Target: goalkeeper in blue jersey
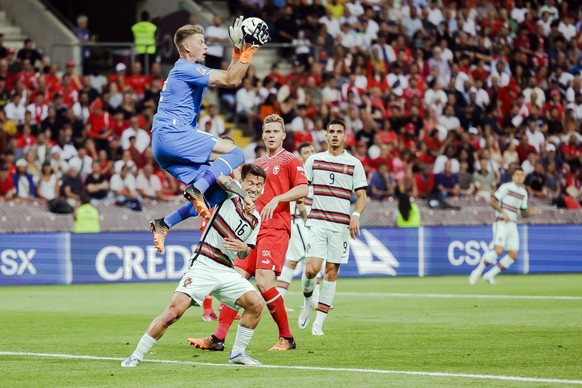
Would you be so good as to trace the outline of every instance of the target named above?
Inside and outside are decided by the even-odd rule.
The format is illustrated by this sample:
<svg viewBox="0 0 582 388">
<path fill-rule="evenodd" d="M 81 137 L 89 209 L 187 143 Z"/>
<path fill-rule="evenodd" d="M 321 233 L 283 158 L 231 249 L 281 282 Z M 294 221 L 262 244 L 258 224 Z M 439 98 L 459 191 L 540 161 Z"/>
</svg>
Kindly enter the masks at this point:
<svg viewBox="0 0 582 388">
<path fill-rule="evenodd" d="M 253 53 L 270 39 L 266 23 L 258 24 L 252 32 L 242 28 L 243 16 L 237 18 L 229 30 L 229 35 L 234 45 L 233 58 L 227 70 L 210 69 L 202 64 L 207 49 L 202 28 L 194 25 L 187 25 L 178 29 L 173 39 L 180 57 L 167 77 L 162 90 L 157 112 L 154 118 L 152 129 L 152 148 L 154 156 L 159 165 L 181 182 L 188 185 L 183 195 L 191 202 L 175 213 L 181 215 L 195 216 L 199 214 L 207 220 L 210 216 L 204 193 L 213 186 L 217 178 L 222 175 L 228 176 L 232 171 L 243 163 L 244 157 L 242 150 L 231 143 L 217 138 L 196 127 L 205 90 L 208 86 L 237 87 L 248 69 Z M 221 198 L 210 198 L 206 196 L 209 205 L 213 207 Z M 253 209 L 252 202 L 248 199 L 245 203 L 248 209 Z"/>
</svg>

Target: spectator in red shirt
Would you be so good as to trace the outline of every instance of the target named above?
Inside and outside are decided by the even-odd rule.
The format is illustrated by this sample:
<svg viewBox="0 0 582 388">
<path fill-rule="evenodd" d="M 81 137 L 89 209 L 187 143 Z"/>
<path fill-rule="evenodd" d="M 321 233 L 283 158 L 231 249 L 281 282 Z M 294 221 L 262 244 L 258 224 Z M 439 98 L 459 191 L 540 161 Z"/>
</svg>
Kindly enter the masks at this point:
<svg viewBox="0 0 582 388">
<path fill-rule="evenodd" d="M 63 99 L 63 103 L 68 107 L 72 107 L 78 100 L 78 87 L 74 86 L 70 75 L 66 73 L 62 77 L 62 86 L 60 91 L 58 94 L 62 95 Z"/>
<path fill-rule="evenodd" d="M 10 170 L 9 165 L 3 164 L 0 168 L 0 202 L 11 200 L 14 198 L 15 191 L 14 182 L 9 170 Z"/>
<path fill-rule="evenodd" d="M 557 108 L 557 113 L 553 119 L 561 120 L 563 116 L 564 112 L 564 105 L 562 104 L 560 92 L 558 89 L 552 89 L 550 93 L 550 100 L 546 103 L 545 110 L 546 117 L 549 121 L 551 118 L 551 111 L 553 108 Z"/>
<path fill-rule="evenodd" d="M 132 69 L 131 75 L 127 76 L 126 79 L 127 84 L 132 88 L 133 92 L 139 99 L 143 99 L 146 87 L 148 87 L 148 78 L 143 74 L 142 70 L 142 66 L 140 62 L 134 62 Z"/>
<path fill-rule="evenodd" d="M 34 98 L 34 102 L 28 105 L 27 109 L 33 116 L 33 118 L 39 129 L 42 123 L 42 122 L 48 115 L 48 105 L 44 101 L 44 95 L 40 93 L 37 93 Z"/>
<path fill-rule="evenodd" d="M 562 143 L 561 150 L 565 161 L 575 170 L 580 166 L 580 157 L 581 151 L 580 147 L 578 143 L 577 135 L 571 135 L 569 138 L 567 143 Z"/>
<path fill-rule="evenodd" d="M 122 91 L 126 89 L 126 65 L 123 63 L 118 63 L 115 67 L 115 73 L 110 75 L 108 78 L 108 82 L 109 84 L 116 83 L 119 91 Z"/>
<path fill-rule="evenodd" d="M 91 113 L 86 123 L 86 128 L 87 136 L 94 139 L 96 147 L 99 150 L 108 148 L 108 138 L 112 135 L 111 124 L 112 120 L 110 114 L 103 110 L 103 105 L 101 99 L 96 99 L 91 105 Z"/>
<path fill-rule="evenodd" d="M 471 72 L 471 76 L 475 79 L 480 79 L 485 83 L 487 80 L 489 76 L 489 72 L 485 67 L 485 62 L 483 59 L 479 59 L 477 63 L 477 65 Z"/>
<path fill-rule="evenodd" d="M 25 88 L 29 90 L 37 88 L 39 82 L 37 74 L 35 69 L 32 65 L 29 59 L 24 59 L 22 62 L 22 70 L 16 74 L 16 79 L 20 79 L 24 84 Z"/>
<path fill-rule="evenodd" d="M 416 143 L 417 139 L 415 135 L 415 128 L 412 123 L 408 123 L 403 126 L 401 133 L 400 140 L 400 145 L 404 148 L 411 150 L 415 152 L 416 150 Z"/>
<path fill-rule="evenodd" d="M 535 153 L 537 153 L 535 147 L 529 144 L 529 140 L 527 135 L 522 135 L 519 144 L 516 148 L 517 154 L 518 152 L 519 162 L 520 164 L 524 162 L 528 157 L 528 154 L 533 151 Z"/>
<path fill-rule="evenodd" d="M 74 61 L 70 60 L 68 62 L 67 60 L 65 71 L 63 75 L 67 75 L 70 77 L 71 83 L 72 88 L 76 90 L 82 88 L 82 84 L 80 76 L 76 73 L 76 65 Z"/>
<path fill-rule="evenodd" d="M 50 99 L 52 99 L 53 95 L 58 92 L 61 88 L 61 80 L 58 75 L 58 64 L 54 63 L 50 65 L 48 73 L 44 75 L 44 82 Z"/>
<path fill-rule="evenodd" d="M 113 133 L 117 138 L 121 138 L 121 136 L 124 130 L 129 127 L 129 121 L 125 120 L 123 111 L 120 109 L 116 109 L 113 114 L 113 119 L 111 123 L 111 128 L 113 132 Z"/>
<path fill-rule="evenodd" d="M 274 63 L 271 67 L 271 72 L 266 76 L 275 81 L 275 87 L 278 88 L 286 83 L 286 78 L 280 72 L 279 67 L 277 63 Z"/>
<path fill-rule="evenodd" d="M 434 187 L 434 174 L 432 171 L 431 165 L 427 164 L 422 164 L 420 167 L 420 171 L 415 174 L 415 179 L 419 197 L 422 198 L 428 199 L 433 191 Z"/>
<path fill-rule="evenodd" d="M 354 155 L 362 164 L 367 175 L 372 171 L 371 160 L 368 155 L 367 151 L 368 145 L 365 141 L 358 141 L 356 144 Z"/>
<path fill-rule="evenodd" d="M 17 141 L 17 148 L 24 150 L 26 148 L 33 147 L 36 143 L 36 136 L 32 135 L 30 126 L 25 124 L 22 129 L 22 133 L 18 136 Z"/>
</svg>

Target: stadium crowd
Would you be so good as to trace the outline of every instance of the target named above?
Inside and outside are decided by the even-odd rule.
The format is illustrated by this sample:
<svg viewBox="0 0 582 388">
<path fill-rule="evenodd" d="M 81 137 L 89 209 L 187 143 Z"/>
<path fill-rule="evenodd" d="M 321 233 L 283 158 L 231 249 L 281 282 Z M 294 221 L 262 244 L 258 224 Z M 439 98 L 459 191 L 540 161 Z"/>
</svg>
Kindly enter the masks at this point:
<svg viewBox="0 0 582 388">
<path fill-rule="evenodd" d="M 325 124 L 332 119 L 344 119 L 348 127 L 347 147 L 362 161 L 368 175 L 371 199 L 384 201 L 403 192 L 417 198 L 445 200 L 449 196 L 489 198 L 499 184 L 510 181 L 511 169 L 520 164 L 527 174 L 526 184 L 530 195 L 561 207 L 580 208 L 582 145 L 582 14 L 577 1 L 425 1 L 331 0 L 237 1 L 232 11 L 265 19 L 275 43 L 289 43 L 279 47 L 279 55 L 293 65 L 290 74 L 282 74 L 276 59 L 270 73 L 260 80 L 252 67 L 238 90 L 218 89 L 220 106 L 207 105 L 199 127 L 218 136 L 230 135 L 224 120 L 237 122 L 253 140 L 245 149 L 248 163 L 265 152 L 259 135 L 261 119 L 274 112 L 284 117 L 288 134 L 285 147 L 292 152 L 302 142 L 312 142 L 318 151 L 325 148 Z M 130 69 L 120 62 L 109 75 L 75 73 L 75 63 L 68 63 L 63 72 L 56 64 L 46 65 L 29 40 L 20 51 L 4 50 L 0 39 L 0 201 L 65 198 L 73 205 L 78 203 L 82 191 L 86 189 L 94 200 L 108 200 L 139 210 L 142 200 L 160 200 L 181 194 L 181 186 L 156 165 L 151 153 L 149 132 L 163 82 L 162 66 L 155 62 L 146 77 L 139 62 Z M 225 67 L 226 26 L 218 16 L 206 30 L 208 46 L 207 59 Z"/>
</svg>

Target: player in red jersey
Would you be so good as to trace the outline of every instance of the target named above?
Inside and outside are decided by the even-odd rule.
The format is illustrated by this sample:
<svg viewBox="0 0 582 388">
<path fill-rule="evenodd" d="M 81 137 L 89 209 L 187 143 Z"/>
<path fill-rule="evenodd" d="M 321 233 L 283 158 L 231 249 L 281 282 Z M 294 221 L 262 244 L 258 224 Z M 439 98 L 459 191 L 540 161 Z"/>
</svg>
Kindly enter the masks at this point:
<svg viewBox="0 0 582 388">
<path fill-rule="evenodd" d="M 268 154 L 254 162 L 267 172 L 267 179 L 264 187 L 264 191 L 255 204 L 256 208 L 261 214 L 262 221 L 255 248 L 247 258 L 234 261 L 237 271 L 247 278 L 255 276 L 256 285 L 279 329 L 279 341 L 269 350 L 280 351 L 294 349 L 296 345 L 290 330 L 284 301 L 275 286 L 276 276 L 280 275 L 285 259 L 291 232 L 290 202 L 303 198 L 308 194 L 308 184 L 301 161 L 282 147 L 286 135 L 283 119 L 275 113 L 264 118 L 262 135 Z M 224 305 L 219 314 L 219 324 L 214 334 L 208 337 L 188 340 L 192 345 L 204 350 L 223 350 L 225 337 L 236 315 L 236 311 Z"/>
</svg>

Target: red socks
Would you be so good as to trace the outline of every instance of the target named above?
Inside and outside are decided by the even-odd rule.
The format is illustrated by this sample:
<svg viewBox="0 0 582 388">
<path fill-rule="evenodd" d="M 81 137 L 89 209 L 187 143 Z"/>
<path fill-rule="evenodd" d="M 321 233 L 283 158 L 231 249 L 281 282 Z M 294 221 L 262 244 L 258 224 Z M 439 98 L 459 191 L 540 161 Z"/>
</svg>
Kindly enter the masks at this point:
<svg viewBox="0 0 582 388">
<path fill-rule="evenodd" d="M 273 287 L 261 294 L 265 301 L 270 313 L 277 325 L 279 330 L 279 337 L 292 338 L 292 333 L 291 335 L 287 314 L 285 308 L 284 301 L 277 289 Z"/>
<path fill-rule="evenodd" d="M 209 313 L 213 312 L 212 303 L 212 299 L 213 299 L 211 294 L 209 294 L 205 299 L 203 302 L 203 305 L 202 305 L 204 313 L 209 312 Z"/>
<path fill-rule="evenodd" d="M 224 340 L 237 314 L 237 310 L 235 310 L 223 304 L 221 304 L 219 308 L 219 323 L 217 328 L 213 335 L 220 340 Z"/>
<path fill-rule="evenodd" d="M 288 318 L 285 308 L 284 301 L 277 289 L 273 286 L 272 288 L 263 293 L 262 296 L 265 301 L 270 313 L 277 325 L 279 330 L 279 337 L 292 338 L 289 325 Z M 221 303 L 219 310 L 219 323 L 217 328 L 213 335 L 220 340 L 224 340 L 237 314 L 237 311 Z"/>
</svg>

